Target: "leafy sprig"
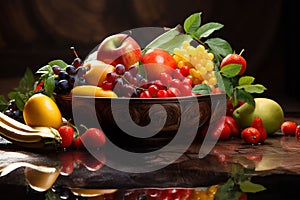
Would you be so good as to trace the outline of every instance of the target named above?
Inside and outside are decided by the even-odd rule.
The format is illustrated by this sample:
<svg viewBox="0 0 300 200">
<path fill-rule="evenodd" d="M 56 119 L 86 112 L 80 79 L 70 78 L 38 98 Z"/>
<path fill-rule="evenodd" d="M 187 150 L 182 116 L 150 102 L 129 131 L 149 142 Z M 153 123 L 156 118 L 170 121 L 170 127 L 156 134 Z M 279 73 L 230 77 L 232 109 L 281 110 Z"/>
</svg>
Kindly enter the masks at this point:
<svg viewBox="0 0 300 200">
<path fill-rule="evenodd" d="M 35 93 L 34 89 L 36 85 L 34 74 L 30 68 L 26 68 L 26 70 L 22 78 L 19 82 L 18 86 L 11 91 L 9 92 L 7 96 L 9 100 L 15 100 L 16 102 L 16 104 L 19 110 L 22 111 L 27 100 L 27 99 Z M 0 111 L 2 111 L 6 109 L 9 103 L 7 100 L 7 98 L 5 96 L 1 95 L 0 98 Z"/>
<path fill-rule="evenodd" d="M 60 59 L 56 59 L 56 60 L 51 61 L 46 65 L 38 69 L 36 72 L 40 77 L 38 81 L 40 82 L 44 82 L 44 86 L 43 89 L 45 94 L 50 97 L 53 98 L 53 94 L 55 87 L 55 79 L 57 75 L 55 75 L 52 69 L 53 66 L 55 65 L 59 66 L 62 70 L 65 70 L 68 65 L 67 63 Z"/>
<path fill-rule="evenodd" d="M 215 200 L 237 200 L 242 194 L 243 193 L 255 193 L 266 190 L 266 188 L 262 185 L 251 182 L 251 176 L 245 174 L 245 169 L 234 164 L 233 166 L 232 164 L 232 170 L 231 175 L 227 181 L 227 182 L 218 186 L 218 189 L 215 195 Z"/>
</svg>

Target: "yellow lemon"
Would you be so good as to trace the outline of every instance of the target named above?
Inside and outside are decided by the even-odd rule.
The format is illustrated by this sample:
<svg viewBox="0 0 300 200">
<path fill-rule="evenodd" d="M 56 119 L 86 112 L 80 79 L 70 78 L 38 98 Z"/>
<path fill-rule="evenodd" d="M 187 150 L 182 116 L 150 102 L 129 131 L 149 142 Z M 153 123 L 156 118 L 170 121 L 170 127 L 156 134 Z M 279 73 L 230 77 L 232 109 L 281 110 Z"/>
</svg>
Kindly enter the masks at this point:
<svg viewBox="0 0 300 200">
<path fill-rule="evenodd" d="M 86 81 L 89 85 L 99 86 L 100 87 L 105 79 L 107 74 L 108 73 L 114 71 L 114 66 L 107 64 L 106 64 L 101 61 L 95 60 L 94 60 L 87 62 L 84 66 L 87 70 L 86 75 L 85 73 L 84 77 Z"/>
<path fill-rule="evenodd" d="M 56 103 L 49 97 L 48 96 L 41 93 L 37 93 L 30 97 L 27 101 L 24 106 L 23 115 L 24 120 L 27 125 L 35 127 L 35 126 L 39 126 L 52 127 L 56 129 L 58 129 L 62 124 L 62 115 Z"/>
</svg>

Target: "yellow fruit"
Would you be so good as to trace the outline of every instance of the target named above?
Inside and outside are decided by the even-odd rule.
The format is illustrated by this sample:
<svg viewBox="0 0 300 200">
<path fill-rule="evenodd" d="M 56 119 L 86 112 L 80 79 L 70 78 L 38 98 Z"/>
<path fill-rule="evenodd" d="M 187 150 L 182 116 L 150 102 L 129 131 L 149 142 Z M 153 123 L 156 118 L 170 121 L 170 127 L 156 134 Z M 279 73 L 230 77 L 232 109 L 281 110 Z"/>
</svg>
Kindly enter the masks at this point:
<svg viewBox="0 0 300 200">
<path fill-rule="evenodd" d="M 255 98 L 255 107 L 251 106 L 251 105 L 246 103 L 241 106 L 234 111 L 233 116 L 242 129 L 243 128 L 250 127 L 255 117 L 260 117 L 262 120 L 267 133 L 270 135 L 274 134 L 277 130 L 279 130 L 284 120 L 284 112 L 281 106 L 275 101 L 271 99 L 265 98 Z"/>
<path fill-rule="evenodd" d="M 87 84 L 95 86 L 101 86 L 106 77 L 107 73 L 114 71 L 114 66 L 107 64 L 103 63 L 102 61 L 96 60 L 91 60 L 84 65 L 84 67 L 88 70 L 84 76 L 85 80 L 86 80 Z"/>
<path fill-rule="evenodd" d="M 26 167 L 24 171 L 24 174 L 27 182 L 30 186 L 32 188 L 37 191 L 42 192 L 46 191 L 47 190 L 52 187 L 55 182 L 60 174 L 58 170 L 51 172 L 48 173 L 40 171 L 27 167 Z"/>
<path fill-rule="evenodd" d="M 71 92 L 72 95 L 80 96 L 84 96 L 101 97 L 108 97 L 113 98 L 118 96 L 111 90 L 104 90 L 100 87 L 91 85 L 80 85 L 82 86 L 77 86 L 72 89 Z"/>
<path fill-rule="evenodd" d="M 54 101 L 49 97 L 48 96 L 41 93 L 37 93 L 30 97 L 27 101 L 24 106 L 23 114 L 24 120 L 26 124 L 33 127 L 38 126 L 52 127 L 56 129 L 58 129 L 62 124 L 62 115 L 58 107 Z"/>
</svg>

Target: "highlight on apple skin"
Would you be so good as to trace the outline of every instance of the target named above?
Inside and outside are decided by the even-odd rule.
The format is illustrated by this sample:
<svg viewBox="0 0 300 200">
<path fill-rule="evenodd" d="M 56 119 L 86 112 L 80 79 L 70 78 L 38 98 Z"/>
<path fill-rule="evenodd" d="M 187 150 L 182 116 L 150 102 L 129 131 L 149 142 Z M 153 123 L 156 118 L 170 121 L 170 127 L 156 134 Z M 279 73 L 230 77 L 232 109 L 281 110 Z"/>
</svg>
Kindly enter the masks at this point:
<svg viewBox="0 0 300 200">
<path fill-rule="evenodd" d="M 142 57 L 142 53 L 140 45 L 128 34 L 119 33 L 121 34 L 116 34 L 109 36 L 102 41 L 99 46 L 97 50 L 97 60 L 99 60 L 106 63 L 114 66 L 117 64 L 123 64 L 126 68 L 126 70 L 128 70 L 130 66 L 131 66 L 137 63 Z"/>
</svg>

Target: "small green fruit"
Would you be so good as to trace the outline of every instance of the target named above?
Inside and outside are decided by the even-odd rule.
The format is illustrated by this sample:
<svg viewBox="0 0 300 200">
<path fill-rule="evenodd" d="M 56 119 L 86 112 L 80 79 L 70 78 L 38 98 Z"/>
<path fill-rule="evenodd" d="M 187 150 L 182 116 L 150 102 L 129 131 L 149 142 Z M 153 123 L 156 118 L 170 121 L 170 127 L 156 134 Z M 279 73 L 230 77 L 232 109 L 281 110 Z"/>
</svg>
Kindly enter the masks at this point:
<svg viewBox="0 0 300 200">
<path fill-rule="evenodd" d="M 241 106 L 234 111 L 233 116 L 236 121 L 240 126 L 241 128 L 245 128 L 250 127 L 255 117 L 259 116 L 262 120 L 264 126 L 268 135 L 271 135 L 280 129 L 281 125 L 284 121 L 284 113 L 282 107 L 275 101 L 271 99 L 265 98 L 255 98 L 255 107 L 251 106 L 251 105 L 246 103 Z"/>
</svg>

